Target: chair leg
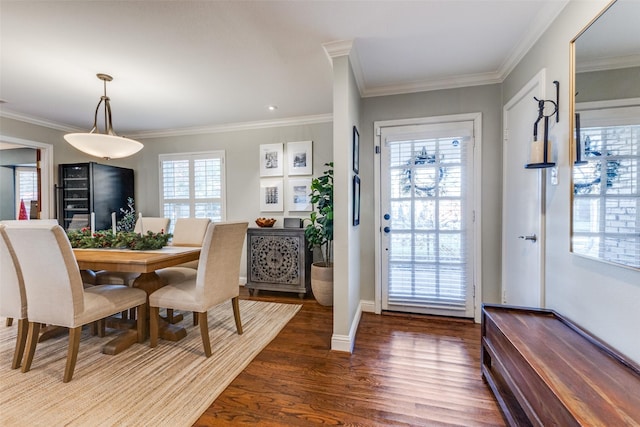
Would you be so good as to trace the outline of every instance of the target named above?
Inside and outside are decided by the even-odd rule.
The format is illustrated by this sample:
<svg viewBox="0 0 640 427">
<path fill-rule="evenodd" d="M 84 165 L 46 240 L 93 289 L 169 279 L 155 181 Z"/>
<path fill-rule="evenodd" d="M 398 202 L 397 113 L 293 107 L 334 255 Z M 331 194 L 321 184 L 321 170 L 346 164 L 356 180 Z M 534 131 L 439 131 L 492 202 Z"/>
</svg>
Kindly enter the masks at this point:
<svg viewBox="0 0 640 427">
<path fill-rule="evenodd" d="M 198 313 L 196 312 L 191 313 L 193 314 L 193 326 L 198 326 Z"/>
<path fill-rule="evenodd" d="M 8 327 L 12 326 L 13 322 L 13 318 L 9 317 L 7 318 L 6 319 L 6 326 Z"/>
<path fill-rule="evenodd" d="M 234 318 L 238 334 L 241 335 L 243 334 L 242 322 L 241 321 L 239 306 L 239 297 L 235 297 L 230 301 L 232 301 L 232 305 L 234 314 Z"/>
<path fill-rule="evenodd" d="M 159 324 L 158 326 L 159 320 L 159 307 L 150 306 L 150 347 L 157 347 L 158 338 L 159 330 L 158 332 Z"/>
<path fill-rule="evenodd" d="M 29 322 L 29 329 L 27 338 L 26 349 L 26 357 L 22 366 L 22 373 L 29 372 L 33 359 L 39 336 L 40 328 L 40 323 L 36 322 Z"/>
<path fill-rule="evenodd" d="M 77 359 L 81 334 L 82 327 L 81 326 L 69 329 L 69 342 L 67 360 L 63 380 L 64 383 L 67 383 L 71 381 L 74 371 Z"/>
<path fill-rule="evenodd" d="M 167 316 L 167 320 L 170 324 L 174 324 L 174 313 L 173 309 L 167 309 L 166 312 Z"/>
<path fill-rule="evenodd" d="M 198 321 L 202 338 L 204 350 L 205 354 L 207 358 L 211 356 L 212 352 L 211 351 L 211 347 L 210 343 L 208 326 L 207 315 L 207 312 L 198 312 Z"/>
<path fill-rule="evenodd" d="M 146 314 L 147 302 L 137 307 L 137 323 L 138 343 L 143 343 L 146 338 L 147 331 L 146 330 Z"/>
<path fill-rule="evenodd" d="M 23 356 L 27 338 L 28 330 L 28 321 L 25 317 L 24 319 L 18 319 L 18 328 L 16 342 L 12 364 L 11 368 L 16 369 L 20 366 Z"/>
</svg>

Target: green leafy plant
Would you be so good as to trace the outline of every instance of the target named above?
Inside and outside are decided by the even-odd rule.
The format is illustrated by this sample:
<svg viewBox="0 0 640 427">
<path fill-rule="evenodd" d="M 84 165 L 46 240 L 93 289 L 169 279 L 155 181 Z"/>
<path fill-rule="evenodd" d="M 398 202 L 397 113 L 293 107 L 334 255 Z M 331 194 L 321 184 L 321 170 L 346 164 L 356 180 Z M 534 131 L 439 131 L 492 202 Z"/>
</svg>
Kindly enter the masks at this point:
<svg viewBox="0 0 640 427">
<path fill-rule="evenodd" d="M 71 230 L 66 233 L 73 248 L 123 248 L 135 250 L 150 250 L 159 249 L 165 246 L 172 235 L 163 233 L 154 233 L 149 231 L 145 234 L 140 234 L 126 231 L 118 232 L 114 235 L 111 230 L 96 231 L 92 236 L 90 229 L 86 227 L 79 230 Z"/>
<path fill-rule="evenodd" d="M 333 247 L 333 161 L 324 165 L 330 167 L 322 175 L 312 180 L 310 197 L 312 202 L 316 208 L 310 215 L 309 222 L 305 229 L 305 235 L 308 241 L 309 247 L 312 249 L 316 247 L 320 249 L 322 254 L 324 266 L 328 266 L 332 263 Z"/>
</svg>

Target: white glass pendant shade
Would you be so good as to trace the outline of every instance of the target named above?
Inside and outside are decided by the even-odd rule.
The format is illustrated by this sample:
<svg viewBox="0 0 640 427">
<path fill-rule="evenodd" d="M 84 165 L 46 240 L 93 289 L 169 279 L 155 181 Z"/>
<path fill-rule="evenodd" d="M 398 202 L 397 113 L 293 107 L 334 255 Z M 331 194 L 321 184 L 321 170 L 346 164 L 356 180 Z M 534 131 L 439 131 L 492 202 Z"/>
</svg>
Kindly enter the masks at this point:
<svg viewBox="0 0 640 427">
<path fill-rule="evenodd" d="M 97 157 L 108 159 L 113 159 L 127 157 L 136 153 L 143 148 L 143 144 L 134 140 L 118 136 L 95 133 L 73 133 L 64 135 L 65 140 L 75 148 L 87 154 Z"/>
<path fill-rule="evenodd" d="M 76 133 L 66 134 L 64 137 L 67 142 L 77 149 L 87 154 L 97 157 L 108 159 L 113 159 L 126 157 L 135 154 L 143 148 L 143 144 L 137 141 L 128 138 L 117 136 L 113 130 L 110 100 L 106 93 L 106 82 L 112 81 L 112 77 L 106 74 L 97 74 L 98 78 L 103 81 L 104 87 L 104 94 L 100 99 L 95 111 L 94 122 L 92 130 L 87 133 Z M 98 122 L 98 115 L 101 105 L 103 105 L 104 113 L 104 133 L 99 133 Z"/>
</svg>

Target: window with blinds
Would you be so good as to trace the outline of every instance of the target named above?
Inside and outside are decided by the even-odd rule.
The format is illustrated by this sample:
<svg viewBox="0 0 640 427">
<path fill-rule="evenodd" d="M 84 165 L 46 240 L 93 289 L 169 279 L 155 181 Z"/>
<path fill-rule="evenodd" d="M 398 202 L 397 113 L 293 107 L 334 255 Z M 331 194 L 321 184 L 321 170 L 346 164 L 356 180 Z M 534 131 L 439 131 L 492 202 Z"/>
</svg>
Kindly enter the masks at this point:
<svg viewBox="0 0 640 427">
<path fill-rule="evenodd" d="M 23 201 L 27 212 L 27 216 L 30 217 L 31 207 L 31 201 L 37 201 L 38 194 L 37 171 L 35 167 L 17 167 L 15 171 L 16 201 L 16 218 L 18 218 L 21 201 Z"/>
<path fill-rule="evenodd" d="M 463 184 L 462 176 L 464 152 L 460 143 L 461 137 L 394 142 L 390 144 L 392 184 L 392 199 L 391 206 L 394 232 L 390 250 L 390 277 L 389 302 L 395 304 L 424 304 L 428 306 L 446 306 L 451 309 L 465 309 L 467 297 L 466 239 L 465 238 Z"/>
<path fill-rule="evenodd" d="M 208 218 L 216 222 L 225 221 L 225 186 L 224 151 L 214 151 L 212 152 L 180 154 L 172 154 L 160 155 L 160 173 L 161 209 L 164 217 L 171 218 L 169 232 L 173 232 L 173 225 L 177 218 Z"/>
<path fill-rule="evenodd" d="M 581 138 L 584 148 L 582 159 L 588 163 L 581 165 L 576 165 L 573 170 L 574 193 L 573 216 L 573 238 L 572 243 L 574 252 L 584 255 L 633 266 L 640 268 L 640 125 L 600 126 L 581 128 Z"/>
</svg>

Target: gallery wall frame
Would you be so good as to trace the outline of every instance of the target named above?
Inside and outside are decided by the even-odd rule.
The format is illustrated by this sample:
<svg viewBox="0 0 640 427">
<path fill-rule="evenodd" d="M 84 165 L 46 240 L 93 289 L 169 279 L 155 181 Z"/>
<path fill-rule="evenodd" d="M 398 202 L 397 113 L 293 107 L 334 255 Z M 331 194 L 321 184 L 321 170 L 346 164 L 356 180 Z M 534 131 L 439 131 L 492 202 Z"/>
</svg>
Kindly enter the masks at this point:
<svg viewBox="0 0 640 427">
<path fill-rule="evenodd" d="M 283 211 L 283 202 L 284 198 L 283 187 L 283 179 L 279 178 L 272 178 L 268 179 L 261 179 L 260 184 L 260 212 L 279 212 Z"/>
<path fill-rule="evenodd" d="M 277 143 L 273 144 L 260 144 L 260 177 L 279 176 L 283 176 L 283 165 L 284 161 L 283 154 L 283 143 Z"/>
<path fill-rule="evenodd" d="M 353 126 L 353 139 L 352 143 L 353 147 L 352 146 L 353 156 L 353 172 L 357 174 L 359 173 L 359 133 L 356 126 Z"/>
<path fill-rule="evenodd" d="M 353 178 L 353 223 L 352 221 L 353 226 L 358 226 L 360 221 L 360 179 L 358 175 L 354 175 Z"/>
<path fill-rule="evenodd" d="M 313 171 L 313 141 L 300 141 L 298 142 L 288 142 L 286 147 L 288 160 L 288 175 L 292 176 L 299 175 L 312 175 Z"/>
<path fill-rule="evenodd" d="M 309 178 L 288 179 L 287 198 L 287 210 L 289 211 L 308 212 L 312 210 L 311 197 L 310 198 L 312 178 Z"/>
</svg>

